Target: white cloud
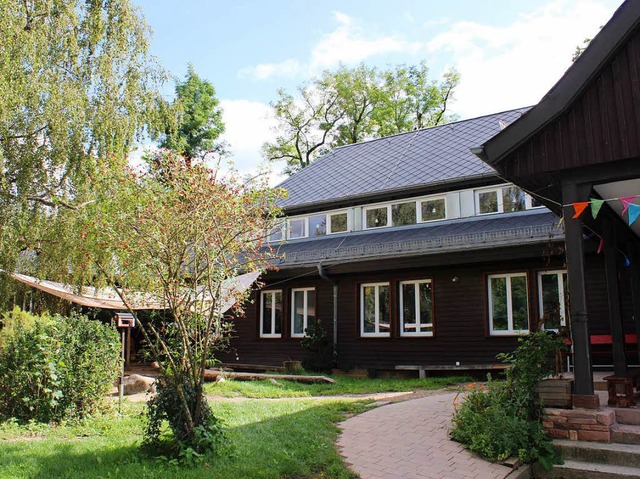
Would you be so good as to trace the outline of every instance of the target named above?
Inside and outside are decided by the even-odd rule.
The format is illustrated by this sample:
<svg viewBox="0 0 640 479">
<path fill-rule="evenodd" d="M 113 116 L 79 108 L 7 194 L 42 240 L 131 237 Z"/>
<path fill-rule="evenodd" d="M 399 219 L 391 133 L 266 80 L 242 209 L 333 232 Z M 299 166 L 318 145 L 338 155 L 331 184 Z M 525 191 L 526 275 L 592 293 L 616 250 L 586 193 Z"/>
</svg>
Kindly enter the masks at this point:
<svg viewBox="0 0 640 479">
<path fill-rule="evenodd" d="M 264 103 L 240 99 L 241 100 L 222 100 L 220 103 L 223 110 L 223 119 L 225 126 L 225 132 L 222 137 L 229 145 L 235 167 L 242 175 L 256 175 L 266 169 L 274 170 L 261 158 L 260 151 L 263 143 L 271 139 L 272 135 L 271 129 L 274 125 L 274 121 L 270 116 L 271 110 L 269 106 Z M 270 183 L 274 184 L 280 181 L 282 177 L 272 171 Z M 275 165 L 276 170 L 280 165 Z"/>
<path fill-rule="evenodd" d="M 367 35 L 364 29 L 356 22 L 354 18 L 340 12 L 334 12 L 334 18 L 338 26 L 331 32 L 324 35 L 310 51 L 308 64 L 304 64 L 295 59 L 289 59 L 276 63 L 265 63 L 243 68 L 237 74 L 242 78 L 252 77 L 259 80 L 263 80 L 273 77 L 291 77 L 301 74 L 305 76 L 317 74 L 322 70 L 336 66 L 341 63 L 353 65 L 375 56 L 391 53 L 408 52 L 416 52 L 424 46 L 418 42 L 409 42 L 396 35 L 385 35 L 379 36 Z"/>
<path fill-rule="evenodd" d="M 510 25 L 495 27 L 467 21 L 454 23 L 448 30 L 432 39 L 427 45 L 431 53 L 447 53 L 451 64 L 457 68 L 461 75 L 461 82 L 456 92 L 456 112 L 466 118 L 537 103 L 562 75 L 571 63 L 571 57 L 577 45 L 582 43 L 585 37 L 593 36 L 612 14 L 613 9 L 593 0 L 586 0 L 579 2 L 556 0 L 532 12 L 522 15 Z"/>
</svg>

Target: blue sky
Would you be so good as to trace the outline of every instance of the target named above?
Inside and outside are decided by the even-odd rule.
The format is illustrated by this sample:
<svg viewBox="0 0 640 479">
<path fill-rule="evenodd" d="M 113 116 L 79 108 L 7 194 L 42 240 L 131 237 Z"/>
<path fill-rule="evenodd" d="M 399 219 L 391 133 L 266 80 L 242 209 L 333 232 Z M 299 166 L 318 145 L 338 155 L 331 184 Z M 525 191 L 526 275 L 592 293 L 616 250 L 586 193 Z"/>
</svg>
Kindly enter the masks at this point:
<svg viewBox="0 0 640 479">
<path fill-rule="evenodd" d="M 414 64 L 426 59 L 434 79 L 450 66 L 457 68 L 462 78 L 451 110 L 463 119 L 533 104 L 557 81 L 569 65 L 575 46 L 596 33 L 620 4 L 620 0 L 585 0 L 473 1 L 453 0 L 448 2 L 427 0 L 234 0 L 132 0 L 140 8 L 152 30 L 151 52 L 171 74 L 182 79 L 190 61 L 199 75 L 214 84 L 223 107 L 227 132 L 224 137 L 230 143 L 236 166 L 243 172 L 253 171 L 263 161 L 259 154 L 260 144 L 270 139 L 273 120 L 269 118 L 269 102 L 275 100 L 278 87 L 293 91 L 295 87 L 327 68 L 334 68 L 341 62 L 352 66 L 364 61 L 367 65 Z M 172 82 L 164 89 L 167 96 L 172 96 L 173 86 Z M 276 173 L 283 165 L 274 165 Z"/>
</svg>

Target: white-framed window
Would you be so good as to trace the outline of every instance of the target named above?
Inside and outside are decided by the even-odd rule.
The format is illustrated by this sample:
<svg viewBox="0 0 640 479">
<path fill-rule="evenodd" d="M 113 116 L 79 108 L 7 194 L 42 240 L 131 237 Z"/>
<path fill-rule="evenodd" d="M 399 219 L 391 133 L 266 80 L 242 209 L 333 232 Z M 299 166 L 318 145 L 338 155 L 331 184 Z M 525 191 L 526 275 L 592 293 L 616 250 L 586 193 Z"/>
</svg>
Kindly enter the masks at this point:
<svg viewBox="0 0 640 479">
<path fill-rule="evenodd" d="M 324 236 L 327 234 L 327 214 L 318 214 L 309 216 L 308 221 L 308 233 L 309 237 L 313 237 Z"/>
<path fill-rule="evenodd" d="M 558 331 L 559 327 L 566 326 L 568 299 L 567 271 L 563 270 L 553 270 L 551 271 L 542 271 L 538 273 L 539 312 L 543 323 L 544 330 Z"/>
<path fill-rule="evenodd" d="M 527 273 L 512 273 L 510 274 L 500 274 L 488 275 L 488 290 L 489 330 L 491 335 L 520 335 L 529 333 L 529 319 Z"/>
<path fill-rule="evenodd" d="M 298 288 L 292 289 L 291 298 L 291 337 L 304 337 L 307 329 L 316 325 L 316 292 L 315 288 Z"/>
<path fill-rule="evenodd" d="M 399 203 L 395 203 L 391 205 L 391 222 L 393 226 L 404 226 L 416 224 L 417 217 L 416 208 L 416 200 Z"/>
<path fill-rule="evenodd" d="M 267 290 L 261 291 L 260 300 L 260 338 L 280 338 L 282 333 L 282 315 L 283 311 L 282 290 Z"/>
<path fill-rule="evenodd" d="M 283 240 L 285 235 L 285 231 L 284 229 L 286 221 L 283 219 L 277 222 L 274 227 L 269 230 L 267 234 L 267 242 L 278 242 Z"/>
<path fill-rule="evenodd" d="M 327 230 L 329 234 L 341 233 L 349 231 L 349 215 L 347 211 L 341 211 L 327 214 Z"/>
<path fill-rule="evenodd" d="M 418 222 L 426 222 L 446 219 L 447 214 L 446 207 L 446 197 L 434 197 L 432 198 L 427 198 L 419 201 L 418 215 L 419 213 Z"/>
<path fill-rule="evenodd" d="M 367 207 L 363 209 L 364 222 L 363 220 L 364 229 L 369 229 L 389 226 L 389 220 L 391 216 L 390 205 L 382 205 L 380 206 Z"/>
<path fill-rule="evenodd" d="M 505 213 L 534 208 L 542 206 L 537 200 L 535 200 L 518 187 L 513 185 L 502 185 L 489 188 L 480 189 L 475 191 L 476 213 L 480 215 L 496 213 Z"/>
<path fill-rule="evenodd" d="M 304 238 L 308 236 L 308 220 L 307 216 L 302 218 L 290 218 L 288 221 L 288 239 L 295 239 Z"/>
<path fill-rule="evenodd" d="M 390 298 L 389 283 L 370 283 L 360 285 L 360 308 L 361 330 L 361 336 L 366 337 L 386 337 L 390 335 Z"/>
<path fill-rule="evenodd" d="M 414 281 L 400 281 L 399 286 L 400 331 L 400 336 L 433 336 L 432 280 L 416 280 Z"/>
</svg>

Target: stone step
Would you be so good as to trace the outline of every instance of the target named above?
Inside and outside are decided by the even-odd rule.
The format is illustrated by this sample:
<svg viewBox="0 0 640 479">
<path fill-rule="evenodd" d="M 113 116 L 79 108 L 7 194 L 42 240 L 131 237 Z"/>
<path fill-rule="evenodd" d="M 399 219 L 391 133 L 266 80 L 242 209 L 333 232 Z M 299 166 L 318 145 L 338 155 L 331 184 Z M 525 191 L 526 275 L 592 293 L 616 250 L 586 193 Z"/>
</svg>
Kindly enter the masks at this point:
<svg viewBox="0 0 640 479">
<path fill-rule="evenodd" d="M 572 479 L 640 479 L 640 470 L 636 467 L 618 466 L 606 464 L 600 464 L 570 460 L 566 460 L 564 464 L 554 466 L 552 470 L 546 471 L 538 465 L 534 468 L 534 477 L 541 479 L 551 478 Z"/>
<path fill-rule="evenodd" d="M 629 444 L 609 443 L 611 444 L 580 441 L 556 440 L 553 443 L 559 455 L 565 460 L 578 461 L 615 465 L 623 465 L 627 467 L 636 467 L 640 472 L 640 449 L 635 445 Z"/>
<path fill-rule="evenodd" d="M 620 424 L 614 424 L 612 428 L 611 435 L 611 441 L 615 443 L 638 445 L 640 445 L 640 425 Z"/>
<path fill-rule="evenodd" d="M 616 418 L 616 422 L 620 424 L 635 425 L 640 425 L 640 409 L 636 408 L 616 408 L 615 411 Z"/>
</svg>

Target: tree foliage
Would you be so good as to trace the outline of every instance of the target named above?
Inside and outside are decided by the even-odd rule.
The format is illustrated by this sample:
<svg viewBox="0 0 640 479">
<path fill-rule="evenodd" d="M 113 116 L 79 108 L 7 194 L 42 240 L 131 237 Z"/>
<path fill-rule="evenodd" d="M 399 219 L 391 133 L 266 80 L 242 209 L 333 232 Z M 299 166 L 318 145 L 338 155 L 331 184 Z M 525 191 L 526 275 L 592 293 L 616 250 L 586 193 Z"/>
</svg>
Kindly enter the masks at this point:
<svg viewBox="0 0 640 479">
<path fill-rule="evenodd" d="M 190 63 L 186 79 L 182 82 L 178 82 L 175 89 L 176 97 L 173 108 L 181 114 L 177 125 L 170 121 L 165 128 L 164 137 L 160 143 L 161 147 L 173 150 L 190 158 L 200 157 L 210 151 L 221 151 L 223 145 L 216 141 L 224 131 L 224 125 L 222 121 L 222 110 L 219 105 L 214 86 L 209 82 L 200 78 Z"/>
<path fill-rule="evenodd" d="M 263 144 L 263 157 L 273 161 L 283 160 L 287 163 L 286 172 L 291 173 L 307 166 L 317 157 L 332 148 L 365 140 L 414 130 L 444 123 L 451 119 L 447 109 L 459 80 L 459 74 L 454 70 L 447 71 L 440 81 L 430 80 L 428 66 L 423 62 L 417 66 L 400 65 L 382 70 L 362 64 L 352 69 L 343 65 L 334 71 L 325 70 L 320 77 L 299 87 L 295 96 L 283 90 L 278 90 L 278 100 L 271 104 L 277 122 L 274 141 Z"/>
<path fill-rule="evenodd" d="M 218 425 L 208 410 L 203 392 L 204 372 L 216 348 L 224 341 L 229 328 L 223 304 L 228 300 L 236 304 L 236 313 L 242 312 L 240 306 L 247 297 L 248 291 L 226 287 L 224 281 L 248 271 L 263 271 L 273 255 L 263 242 L 265 232 L 272 227 L 278 212 L 274 205 L 279 193 L 262 183 L 243 184 L 234 175 L 224 176 L 217 170 L 208 168 L 206 162 L 185 158 L 167 149 L 155 156 L 151 167 L 138 171 L 128 168 L 106 169 L 94 178 L 96 197 L 82 211 L 70 212 L 80 234 L 71 252 L 77 276 L 95 284 L 98 278 L 115 289 L 129 306 L 141 299 L 136 292 L 144 291 L 150 299 L 164 303 L 167 316 L 160 322 L 139 323 L 153 357 L 161 364 L 160 400 L 150 403 L 152 443 L 160 438 L 159 423 L 168 420 L 176 442 L 197 450 L 215 445 Z M 203 434 L 212 440 L 202 442 Z"/>
<path fill-rule="evenodd" d="M 0 151 L 0 168 L 2 172 L 0 183 L 0 263 L 6 268 L 13 267 L 20 251 L 59 250 L 60 240 L 71 234 L 61 223 L 51 222 L 60 208 L 71 209 L 80 207 L 85 201 L 86 180 L 95 173 L 96 159 L 124 158 L 136 136 L 147 126 L 156 124 L 158 99 L 157 84 L 164 75 L 149 59 L 147 53 L 148 29 L 140 15 L 127 0 L 48 0 L 32 1 L 0 0 Z M 65 270 L 56 264 L 58 273 Z"/>
</svg>

